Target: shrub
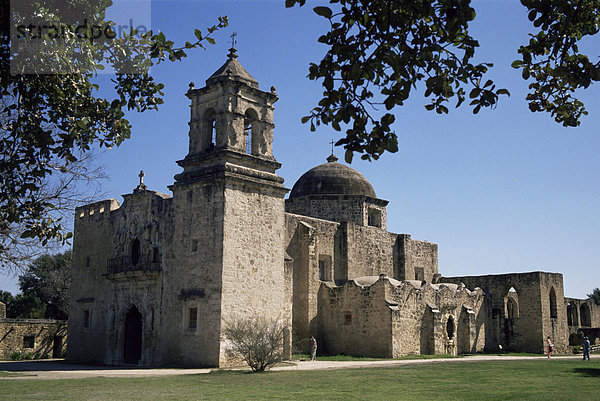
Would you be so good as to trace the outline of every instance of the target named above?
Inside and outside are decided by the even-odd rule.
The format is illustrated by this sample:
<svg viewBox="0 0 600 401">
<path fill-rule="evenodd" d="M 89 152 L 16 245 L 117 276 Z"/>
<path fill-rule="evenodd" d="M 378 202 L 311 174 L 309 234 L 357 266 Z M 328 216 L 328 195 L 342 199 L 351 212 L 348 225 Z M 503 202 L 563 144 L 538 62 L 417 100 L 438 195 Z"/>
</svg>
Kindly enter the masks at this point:
<svg viewBox="0 0 600 401">
<path fill-rule="evenodd" d="M 264 318 L 258 317 L 254 318 L 241 318 L 228 323 L 224 328 L 223 333 L 230 343 L 228 351 L 232 356 L 241 358 L 249 365 L 253 372 L 262 372 L 269 367 L 282 360 L 283 354 L 283 338 L 285 326 L 276 321 L 270 321 Z"/>
<path fill-rule="evenodd" d="M 12 359 L 10 360 L 18 361 L 22 359 L 22 355 L 21 352 L 20 352 L 16 351 L 18 352 L 13 352 L 10 357 Z"/>
</svg>

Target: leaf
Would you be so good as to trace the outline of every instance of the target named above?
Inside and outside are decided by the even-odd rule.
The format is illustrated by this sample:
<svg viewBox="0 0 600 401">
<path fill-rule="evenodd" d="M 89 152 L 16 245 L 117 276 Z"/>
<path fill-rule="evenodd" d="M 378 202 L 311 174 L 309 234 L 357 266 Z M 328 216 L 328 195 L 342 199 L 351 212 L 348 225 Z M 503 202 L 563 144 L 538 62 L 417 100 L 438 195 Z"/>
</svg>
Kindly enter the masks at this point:
<svg viewBox="0 0 600 401">
<path fill-rule="evenodd" d="M 330 8 L 323 6 L 317 6 L 319 7 L 314 7 L 313 10 L 316 14 L 324 17 L 329 19 L 332 15 L 332 11 Z"/>
<path fill-rule="evenodd" d="M 214 43 L 216 43 L 214 38 L 210 37 L 206 37 L 206 41 L 211 44 L 214 45 L 216 44 Z"/>
</svg>

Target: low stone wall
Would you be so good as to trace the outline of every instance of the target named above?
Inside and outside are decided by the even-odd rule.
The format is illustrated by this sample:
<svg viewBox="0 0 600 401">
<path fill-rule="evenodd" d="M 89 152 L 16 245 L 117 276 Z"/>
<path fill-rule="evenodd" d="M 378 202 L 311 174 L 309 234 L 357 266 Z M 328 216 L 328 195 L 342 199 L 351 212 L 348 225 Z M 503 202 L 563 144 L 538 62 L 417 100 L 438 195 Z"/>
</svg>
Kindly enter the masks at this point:
<svg viewBox="0 0 600 401">
<path fill-rule="evenodd" d="M 10 359 L 14 353 L 20 353 L 26 356 L 36 358 L 57 358 L 64 357 L 66 351 L 67 335 L 67 326 L 66 321 L 54 320 L 32 319 L 14 319 L 0 318 L 0 359 Z"/>
</svg>

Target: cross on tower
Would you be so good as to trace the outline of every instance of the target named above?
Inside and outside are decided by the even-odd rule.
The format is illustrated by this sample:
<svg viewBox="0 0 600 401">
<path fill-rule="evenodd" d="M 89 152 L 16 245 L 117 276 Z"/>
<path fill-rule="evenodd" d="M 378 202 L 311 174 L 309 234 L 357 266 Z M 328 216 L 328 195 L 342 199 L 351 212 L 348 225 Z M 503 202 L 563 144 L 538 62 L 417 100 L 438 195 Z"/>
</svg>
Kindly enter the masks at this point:
<svg viewBox="0 0 600 401">
<path fill-rule="evenodd" d="M 237 35 L 237 33 L 235 32 L 233 32 L 230 37 L 231 37 L 231 47 L 234 48 L 235 48 L 236 41 L 235 39 Z"/>
<path fill-rule="evenodd" d="M 334 151 L 334 147 L 335 141 L 333 140 L 332 139 L 330 143 L 331 145 L 331 152 L 333 155 Z"/>
<path fill-rule="evenodd" d="M 139 178 L 139 184 L 134 191 L 143 191 L 147 189 L 147 187 L 144 183 L 143 180 L 143 176 L 144 178 L 145 174 L 143 170 L 141 170 L 138 176 Z"/>
</svg>

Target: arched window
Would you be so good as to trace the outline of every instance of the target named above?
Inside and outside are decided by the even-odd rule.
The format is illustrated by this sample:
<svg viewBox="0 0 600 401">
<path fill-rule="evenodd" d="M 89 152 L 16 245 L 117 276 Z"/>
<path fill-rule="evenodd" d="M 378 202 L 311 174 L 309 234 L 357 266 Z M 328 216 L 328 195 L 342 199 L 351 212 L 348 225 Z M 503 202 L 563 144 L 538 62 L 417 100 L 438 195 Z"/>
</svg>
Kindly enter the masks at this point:
<svg viewBox="0 0 600 401">
<path fill-rule="evenodd" d="M 504 298 L 505 306 L 505 312 L 504 317 L 507 319 L 514 319 L 519 318 L 519 297 L 517 292 L 514 287 L 511 286 Z"/>
<path fill-rule="evenodd" d="M 205 111 L 204 119 L 205 135 L 207 139 L 208 147 L 210 149 L 215 147 L 217 142 L 216 142 L 215 113 L 214 109 L 211 108 Z"/>
<path fill-rule="evenodd" d="M 140 241 L 136 238 L 133 242 L 131 246 L 131 262 L 133 266 L 135 266 L 139 263 L 141 254 L 141 250 Z"/>
<path fill-rule="evenodd" d="M 446 330 L 448 338 L 449 339 L 453 339 L 454 335 L 454 321 L 453 317 L 450 316 L 448 319 L 446 326 Z"/>
<path fill-rule="evenodd" d="M 591 327 L 591 319 L 589 306 L 585 303 L 583 303 L 580 307 L 581 326 L 587 327 Z"/>
<path fill-rule="evenodd" d="M 510 319 L 515 319 L 517 316 L 517 307 L 516 302 L 512 299 L 508 298 L 510 299 L 507 299 L 507 318 Z"/>
<path fill-rule="evenodd" d="M 578 310 L 576 306 L 568 302 L 567 307 L 567 312 L 568 326 L 579 326 L 578 315 Z"/>
<path fill-rule="evenodd" d="M 557 318 L 557 311 L 556 296 L 554 287 L 553 286 L 550 290 L 549 297 L 550 317 L 551 318 Z"/>
<path fill-rule="evenodd" d="M 244 123 L 244 132 L 246 140 L 246 150 L 245 148 L 247 154 L 256 154 L 255 145 L 253 147 L 253 140 L 256 141 L 253 135 L 255 128 L 255 123 L 258 118 L 257 114 L 253 109 L 248 109 L 245 114 Z"/>
</svg>

